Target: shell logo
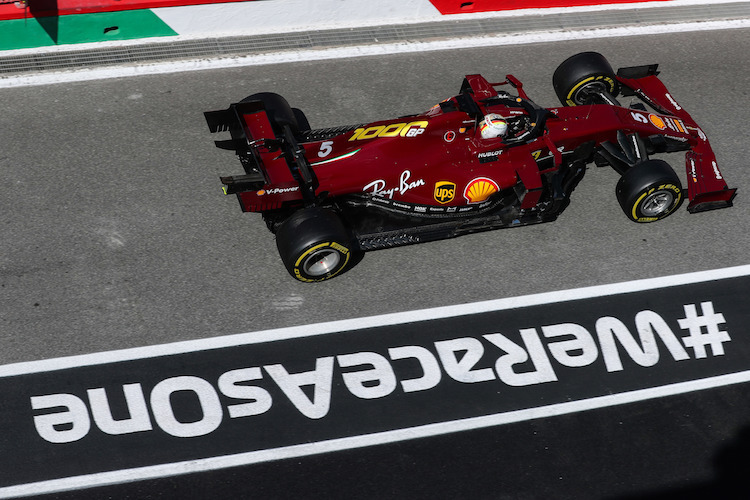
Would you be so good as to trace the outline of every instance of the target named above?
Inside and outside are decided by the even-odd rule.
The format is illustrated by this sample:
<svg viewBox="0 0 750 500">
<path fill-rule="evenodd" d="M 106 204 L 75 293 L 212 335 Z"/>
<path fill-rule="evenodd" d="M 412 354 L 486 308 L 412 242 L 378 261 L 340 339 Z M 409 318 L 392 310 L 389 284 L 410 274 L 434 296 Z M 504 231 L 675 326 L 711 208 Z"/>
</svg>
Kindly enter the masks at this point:
<svg viewBox="0 0 750 500">
<path fill-rule="evenodd" d="M 650 122 L 657 128 L 661 130 L 666 130 L 667 126 L 662 118 L 656 115 L 650 113 L 649 118 Z"/>
<path fill-rule="evenodd" d="M 488 178 L 480 177 L 469 182 L 464 191 L 464 198 L 470 203 L 478 203 L 484 201 L 493 194 L 499 191 L 499 187 L 496 182 Z"/>
</svg>

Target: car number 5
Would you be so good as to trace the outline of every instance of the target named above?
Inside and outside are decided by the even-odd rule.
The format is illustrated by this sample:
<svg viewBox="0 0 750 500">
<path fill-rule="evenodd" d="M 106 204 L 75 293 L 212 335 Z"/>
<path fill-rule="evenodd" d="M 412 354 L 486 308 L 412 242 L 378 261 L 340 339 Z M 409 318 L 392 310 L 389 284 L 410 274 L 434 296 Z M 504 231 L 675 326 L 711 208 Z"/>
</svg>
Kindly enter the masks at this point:
<svg viewBox="0 0 750 500">
<path fill-rule="evenodd" d="M 331 153 L 333 148 L 332 147 L 333 141 L 326 141 L 321 144 L 318 154 L 319 157 L 323 158 L 327 156 Z"/>
</svg>

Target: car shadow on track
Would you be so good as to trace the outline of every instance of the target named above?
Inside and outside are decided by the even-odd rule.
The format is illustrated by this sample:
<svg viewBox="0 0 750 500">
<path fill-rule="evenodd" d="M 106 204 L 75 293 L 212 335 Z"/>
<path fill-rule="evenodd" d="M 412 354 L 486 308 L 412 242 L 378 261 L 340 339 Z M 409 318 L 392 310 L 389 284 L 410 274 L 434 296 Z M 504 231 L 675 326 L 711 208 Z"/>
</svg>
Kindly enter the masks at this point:
<svg viewBox="0 0 750 500">
<path fill-rule="evenodd" d="M 713 460 L 713 465 L 715 472 L 715 479 L 711 481 L 636 493 L 631 495 L 612 497 L 611 500 L 661 500 L 674 499 L 701 500 L 710 498 L 719 499 L 748 499 L 748 487 L 750 483 L 750 426 L 746 426 L 740 430 L 737 437 L 718 450 Z"/>
</svg>

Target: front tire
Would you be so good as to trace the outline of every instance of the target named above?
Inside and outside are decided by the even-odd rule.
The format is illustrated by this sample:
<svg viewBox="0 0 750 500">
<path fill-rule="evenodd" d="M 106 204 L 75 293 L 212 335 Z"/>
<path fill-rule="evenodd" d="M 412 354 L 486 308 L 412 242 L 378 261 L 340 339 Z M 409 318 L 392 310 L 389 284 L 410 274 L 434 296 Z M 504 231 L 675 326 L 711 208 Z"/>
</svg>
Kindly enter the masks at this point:
<svg viewBox="0 0 750 500">
<path fill-rule="evenodd" d="M 302 282 L 318 282 L 332 278 L 343 272 L 356 262 L 352 248 L 352 240 L 341 220 L 333 210 L 317 207 L 311 207 L 296 211 L 279 226 L 276 235 L 277 246 L 281 259 L 291 276 Z"/>
<path fill-rule="evenodd" d="M 584 52 L 572 56 L 561 63 L 553 74 L 553 87 L 561 103 L 565 106 L 573 106 L 586 104 L 588 96 L 592 92 L 605 91 L 615 98 L 619 91 L 619 83 L 610 64 L 604 56 L 596 52 Z"/>
<path fill-rule="evenodd" d="M 683 199 L 681 182 L 672 168 L 665 162 L 661 160 L 649 160 L 634 166 L 627 170 L 618 183 L 616 189 L 617 198 L 626 216 L 634 222 L 643 223 L 653 222 L 665 218 L 674 212 L 681 204 Z"/>
</svg>

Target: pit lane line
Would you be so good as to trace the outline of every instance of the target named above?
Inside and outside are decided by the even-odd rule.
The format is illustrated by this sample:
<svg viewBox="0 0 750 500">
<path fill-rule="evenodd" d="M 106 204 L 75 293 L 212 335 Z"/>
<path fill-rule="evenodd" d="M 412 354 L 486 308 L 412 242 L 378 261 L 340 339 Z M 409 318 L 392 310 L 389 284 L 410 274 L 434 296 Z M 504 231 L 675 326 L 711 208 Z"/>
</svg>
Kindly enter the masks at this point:
<svg viewBox="0 0 750 500">
<path fill-rule="evenodd" d="M 299 50 L 294 52 L 261 54 L 242 57 L 232 57 L 213 59 L 199 59 L 174 62 L 129 65 L 96 69 L 74 70 L 0 78 L 0 88 L 10 88 L 141 76 L 278 64 L 289 64 L 301 62 L 434 51 L 484 47 L 493 47 L 603 38 L 651 35 L 750 28 L 750 19 L 728 21 L 693 22 L 633 27 L 590 29 L 567 31 L 536 32 L 531 34 L 518 34 L 494 36 L 474 36 L 436 41 L 354 46 L 326 49 Z"/>
<path fill-rule="evenodd" d="M 27 496 L 172 476 L 310 455 L 365 447 L 562 415 L 638 402 L 742 383 L 750 382 L 750 370 L 556 404 L 387 431 L 257 451 L 77 476 L 0 488 L 0 498 Z M 414 322 L 422 320 L 452 317 L 508 309 L 667 288 L 678 285 L 695 284 L 750 275 L 750 265 L 561 291 L 408 312 L 227 336 L 215 338 L 14 364 L 0 367 L 0 377 L 4 377 L 120 361 L 207 350 L 229 346 L 319 335 L 332 332 Z"/>
</svg>

